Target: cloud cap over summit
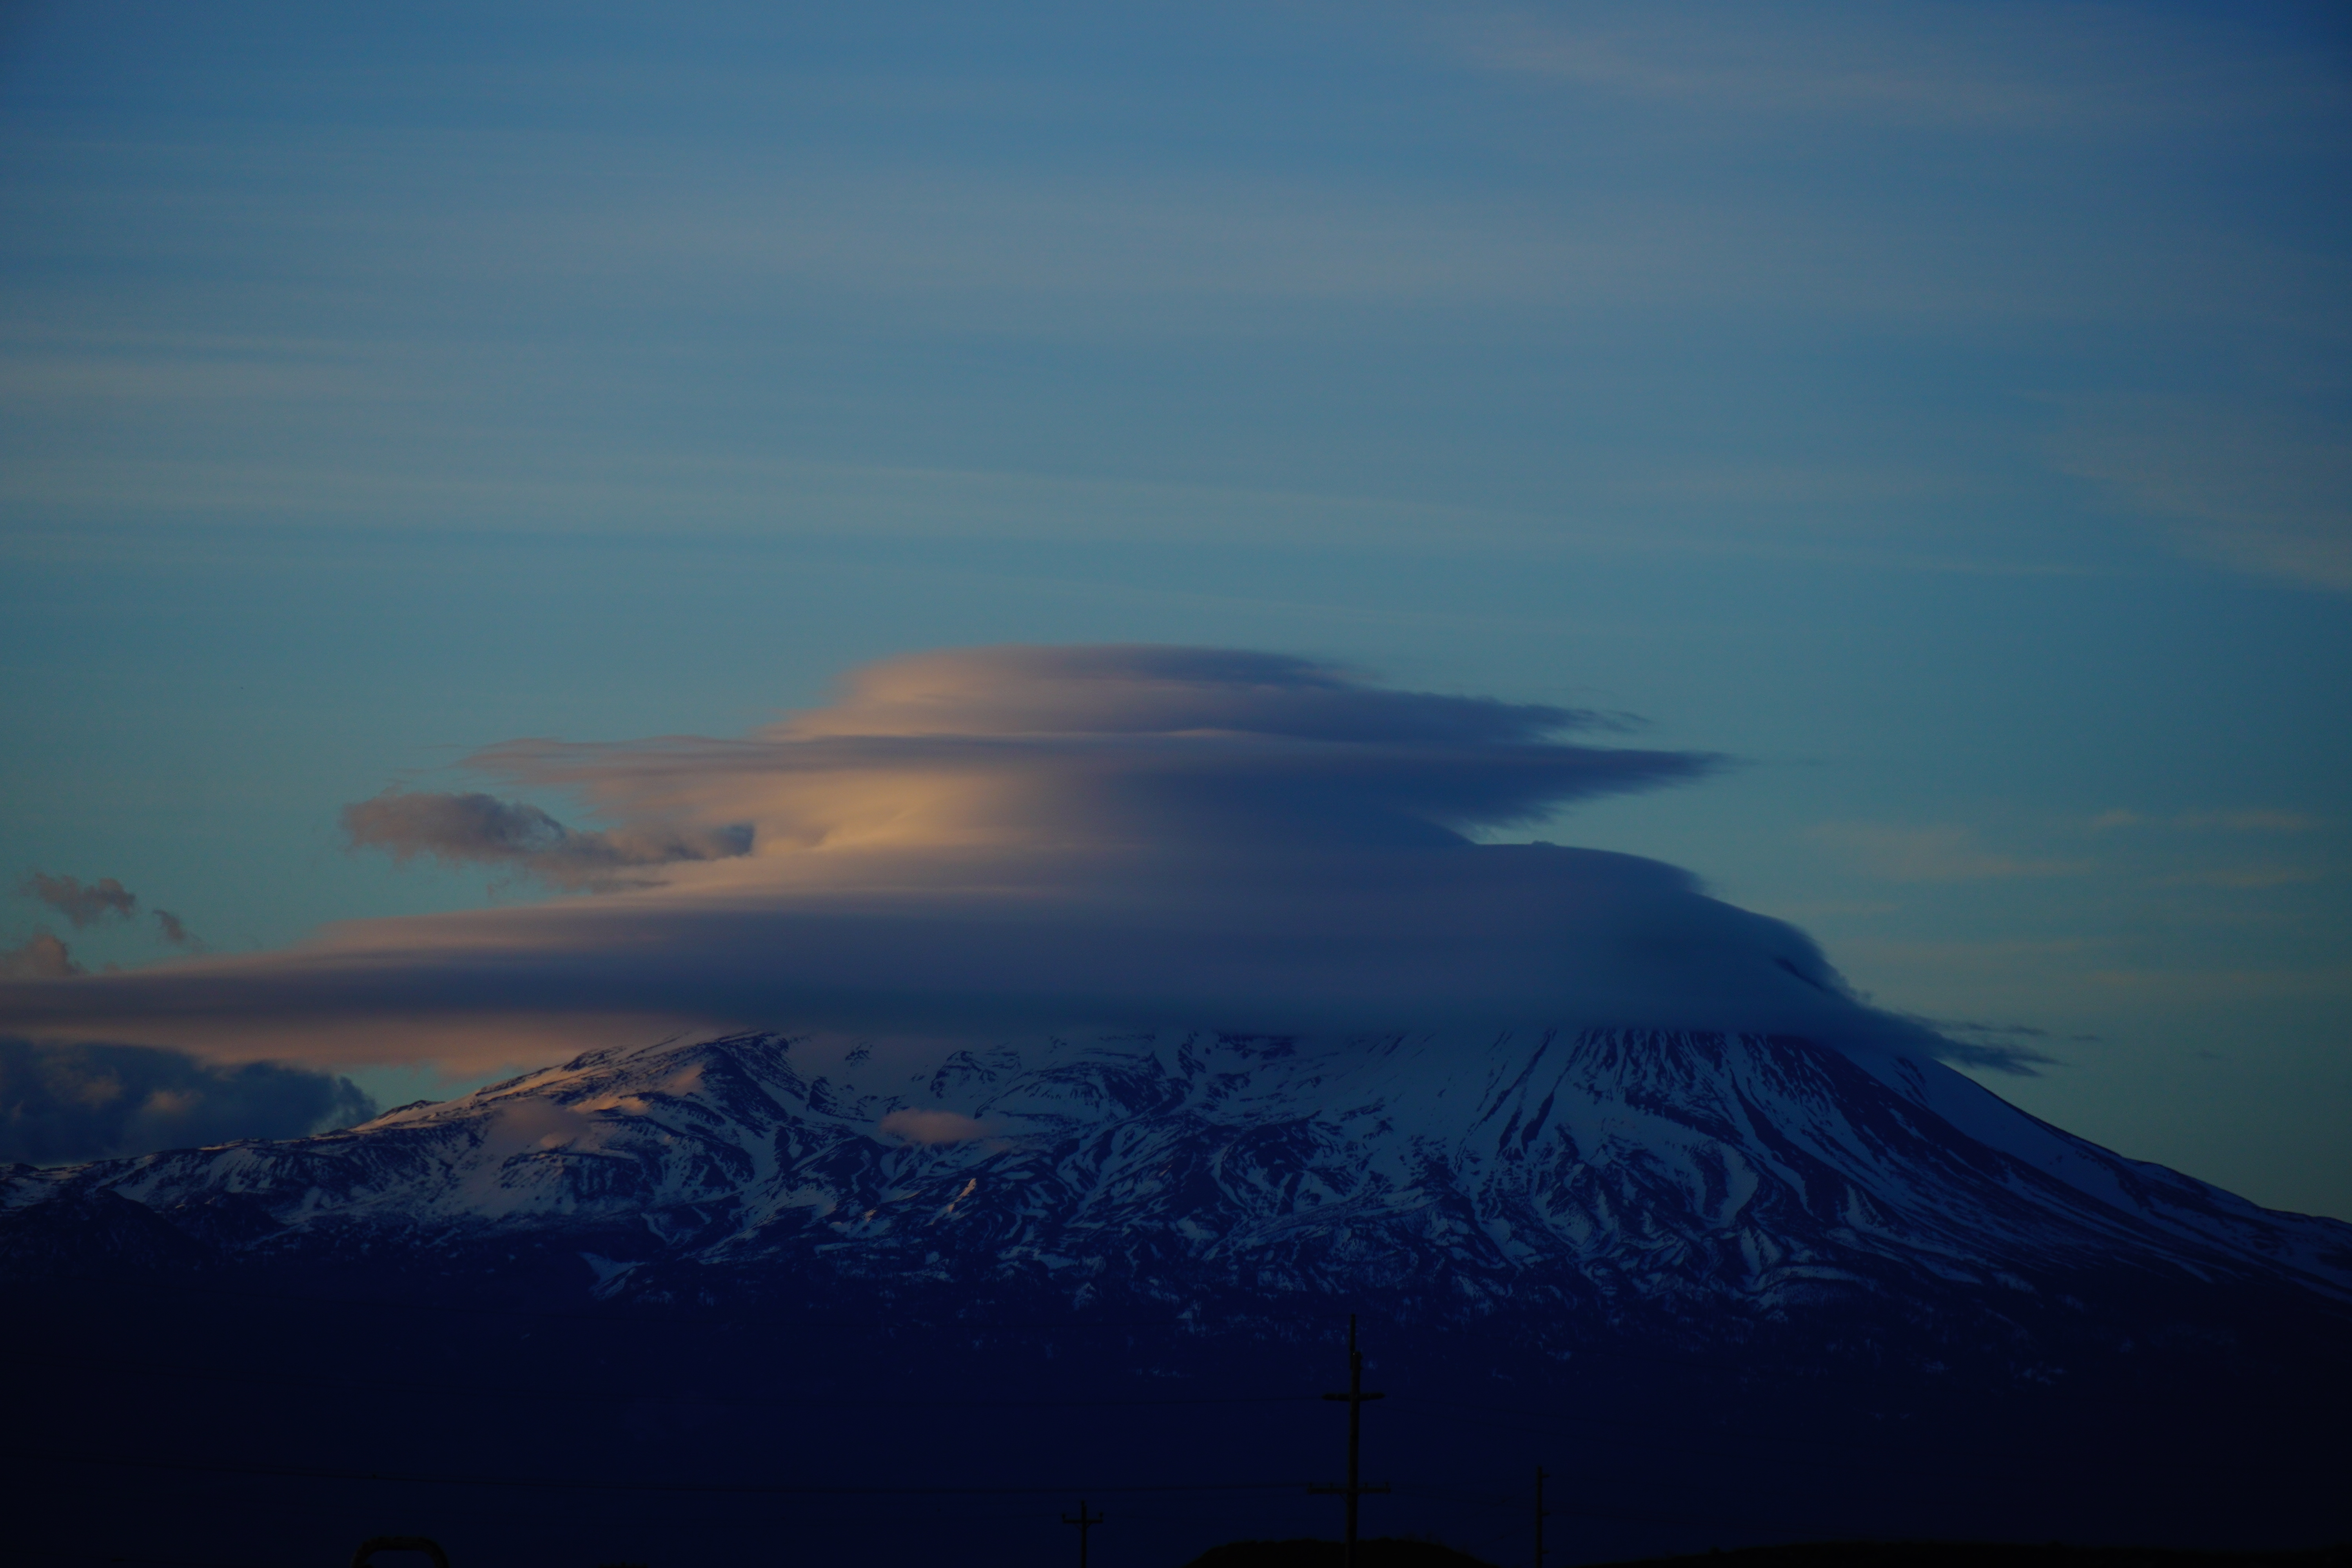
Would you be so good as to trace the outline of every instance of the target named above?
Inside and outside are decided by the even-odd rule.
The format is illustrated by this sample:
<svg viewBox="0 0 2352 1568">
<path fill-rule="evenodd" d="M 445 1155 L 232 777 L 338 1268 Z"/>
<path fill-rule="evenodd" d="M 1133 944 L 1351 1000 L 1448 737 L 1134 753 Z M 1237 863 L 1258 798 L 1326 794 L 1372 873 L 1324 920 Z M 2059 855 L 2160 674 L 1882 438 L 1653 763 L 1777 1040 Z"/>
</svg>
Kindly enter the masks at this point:
<svg viewBox="0 0 2352 1568">
<path fill-rule="evenodd" d="M 1198 647 L 987 647 L 891 659 L 853 676 L 840 701 L 731 741 L 681 737 L 613 745 L 516 741 L 478 754 L 472 766 L 510 784 L 570 792 L 609 826 L 577 830 L 533 818 L 534 841 L 677 845 L 692 852 L 633 858 L 631 884 L 524 907 L 344 924 L 286 952 L 180 964 L 145 973 L 0 987 L 0 1020 L 19 1030 L 187 1043 L 216 1054 L 482 1066 L 668 1026 L 844 1027 L 929 1034 L 1137 1025 L 1263 1031 L 1551 1025 L 1739 1029 L 1957 1050 L 1855 1003 L 1803 933 L 1706 897 L 1687 874 L 1654 861 L 1591 850 L 1474 842 L 1473 832 L 1536 821 L 1568 802 L 1700 778 L 1715 758 L 1560 740 L 1601 721 L 1579 710 L 1383 689 L 1333 668 L 1286 656 Z M 371 817 L 371 844 L 394 851 L 462 857 L 469 841 L 425 808 Z M 478 858 L 512 864 L 511 837 L 490 834 Z M 433 837 L 404 846 L 403 821 Z"/>
</svg>

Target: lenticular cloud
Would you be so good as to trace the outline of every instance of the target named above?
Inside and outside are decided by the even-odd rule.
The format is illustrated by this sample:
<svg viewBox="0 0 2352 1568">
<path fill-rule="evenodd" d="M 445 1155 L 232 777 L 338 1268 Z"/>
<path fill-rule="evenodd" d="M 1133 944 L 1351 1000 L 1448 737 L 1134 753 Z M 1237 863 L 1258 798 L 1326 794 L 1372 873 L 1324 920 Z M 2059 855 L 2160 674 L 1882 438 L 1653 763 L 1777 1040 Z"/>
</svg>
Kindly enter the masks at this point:
<svg viewBox="0 0 2352 1568">
<path fill-rule="evenodd" d="M 217 1054 L 481 1066 L 679 1027 L 825 1028 L 932 1036 L 1167 1025 L 1240 1032 L 1622 1026 L 1777 1031 L 1900 1049 L 1956 1049 L 1856 1004 L 1801 931 L 1706 898 L 1685 872 L 1633 857 L 1540 845 L 1478 844 L 1475 833 L 1535 822 L 1578 800 L 1699 779 L 1713 758 L 1564 739 L 1605 726 L 1580 710 L 1382 689 L 1329 667 L 1278 655 L 1177 647 L 991 647 L 898 658 L 855 675 L 838 702 L 735 740 L 674 738 L 620 745 L 517 742 L 483 752 L 471 765 L 505 787 L 567 794 L 604 826 L 569 827 L 541 808 L 482 795 L 383 796 L 346 816 L 356 842 L 394 853 L 497 862 L 585 891 L 524 907 L 347 924 L 282 953 L 184 963 L 142 973 L 0 986 L 0 1022 L 22 1030 L 187 1044 Z"/>
<path fill-rule="evenodd" d="M 1707 771 L 1708 759 L 1686 754 L 1571 745 L 1553 737 L 1595 721 L 1578 710 L 1376 689 L 1297 658 L 1210 649 L 1113 647 L 992 648 L 919 656 L 879 664 L 853 679 L 842 702 L 731 742 L 681 739 L 611 747 L 520 742 L 489 750 L 475 764 L 513 783 L 569 787 L 632 835 L 746 833 L 764 855 L 758 879 L 796 867 L 790 851 L 899 848 L 1024 850 L 1149 848 L 1208 852 L 1283 850 L 1308 842 L 1350 846 L 1461 845 L 1463 831 L 1536 820 L 1563 802 L 1689 779 Z"/>
</svg>

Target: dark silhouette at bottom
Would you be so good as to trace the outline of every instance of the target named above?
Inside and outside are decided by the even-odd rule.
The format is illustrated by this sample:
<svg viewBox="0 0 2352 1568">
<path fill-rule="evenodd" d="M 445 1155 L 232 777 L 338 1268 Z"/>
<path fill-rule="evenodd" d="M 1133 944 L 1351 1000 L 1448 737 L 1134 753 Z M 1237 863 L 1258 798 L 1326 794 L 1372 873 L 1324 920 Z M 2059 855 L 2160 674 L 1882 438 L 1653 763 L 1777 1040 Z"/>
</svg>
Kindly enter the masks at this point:
<svg viewBox="0 0 2352 1568">
<path fill-rule="evenodd" d="M 2201 1552 L 2136 1547 L 2094 1547 L 1965 1542 L 1830 1542 L 1754 1548 L 1593 1565 L 1597 1568 L 2352 1568 L 2352 1545 L 2298 1552 Z M 1193 1559 L 1185 1568 L 1339 1568 L 1346 1549 L 1343 1542 L 1315 1539 L 1230 1542 Z M 1365 1568 L 1494 1568 L 1486 1560 L 1431 1541 L 1379 1538 L 1358 1542 L 1356 1561 Z"/>
<path fill-rule="evenodd" d="M 1341 1568 L 1351 1548 L 1345 1542 L 1316 1539 L 1237 1542 L 1216 1547 L 1192 1560 L 1186 1568 Z M 1357 1568 L 1496 1568 L 1487 1561 L 1433 1542 L 1410 1539 L 1374 1538 L 1359 1540 L 1351 1546 Z"/>
<path fill-rule="evenodd" d="M 1098 1512 L 1089 1514 L 1087 1502 L 1081 1498 L 1076 1516 L 1066 1513 L 1060 1515 L 1062 1523 L 1077 1526 L 1079 1533 L 1079 1568 L 1088 1568 L 1088 1542 L 1091 1528 L 1103 1522 L 1104 1516 Z"/>
</svg>

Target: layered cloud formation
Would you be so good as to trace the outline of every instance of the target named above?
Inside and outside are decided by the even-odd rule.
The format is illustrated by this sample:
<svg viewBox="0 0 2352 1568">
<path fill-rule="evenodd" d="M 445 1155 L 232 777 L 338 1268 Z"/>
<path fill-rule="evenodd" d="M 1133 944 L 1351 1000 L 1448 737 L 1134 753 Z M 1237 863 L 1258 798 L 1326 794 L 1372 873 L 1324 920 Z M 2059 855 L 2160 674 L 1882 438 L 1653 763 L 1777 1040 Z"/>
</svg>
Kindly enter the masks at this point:
<svg viewBox="0 0 2352 1568">
<path fill-rule="evenodd" d="M 1259 1031 L 1620 1026 L 1794 1031 L 1850 1045 L 1969 1052 L 1854 1003 L 1812 943 L 1797 930 L 1706 898 L 1685 872 L 1635 857 L 1540 845 L 1479 844 L 1476 833 L 1538 822 L 1573 801 L 1703 778 L 1715 758 L 1563 740 L 1604 723 L 1579 710 L 1381 689 L 1328 667 L 1279 655 L 1164 647 L 1013 647 L 926 654 L 866 668 L 835 704 L 735 740 L 680 738 L 606 746 L 520 741 L 479 754 L 471 766 L 509 786 L 568 793 L 608 826 L 570 828 L 542 808 L 487 795 L 386 795 L 346 813 L 354 842 L 394 853 L 500 863 L 597 892 L 522 907 L 350 924 L 279 954 L 184 963 L 135 974 L 0 985 L 0 1020 L 21 1031 L 180 1043 L 216 1054 L 350 1063 L 427 1060 L 476 1068 L 684 1026 L 818 1027 L 919 1035 L 1163 1026 Z"/>
</svg>

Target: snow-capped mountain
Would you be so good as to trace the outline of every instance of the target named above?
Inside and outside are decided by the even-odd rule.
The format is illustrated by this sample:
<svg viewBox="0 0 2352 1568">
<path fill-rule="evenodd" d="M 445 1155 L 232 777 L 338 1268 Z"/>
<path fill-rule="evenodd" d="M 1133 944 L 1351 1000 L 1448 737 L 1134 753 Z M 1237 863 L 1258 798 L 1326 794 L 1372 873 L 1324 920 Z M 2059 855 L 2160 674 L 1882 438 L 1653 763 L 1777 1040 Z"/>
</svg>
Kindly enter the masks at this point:
<svg viewBox="0 0 2352 1568">
<path fill-rule="evenodd" d="M 1435 1321 L 1507 1320 L 1549 1340 L 1601 1326 L 1710 1333 L 1853 1307 L 1953 1322 L 1957 1300 L 2079 1318 L 2095 1279 L 2114 1332 L 2117 1277 L 2151 1289 L 2284 1286 L 2325 1312 L 2352 1302 L 2352 1224 L 2270 1212 L 2164 1168 L 2123 1158 L 2039 1122 L 1940 1064 L 1777 1037 L 1534 1030 L 1481 1041 L 1431 1036 L 1322 1040 L 1177 1034 L 957 1047 L 757 1034 L 598 1052 L 448 1101 L 405 1106 L 349 1131 L 10 1174 L 4 1244 L 33 1264 L 110 1249 L 185 1267 L 414 1256 L 497 1258 L 518 1237 L 570 1260 L 581 1289 L 606 1300 L 841 1299 L 844 1294 L 1136 1304 L 1223 1315 L 1286 1300 L 1379 1299 L 1393 1315 Z"/>
</svg>

